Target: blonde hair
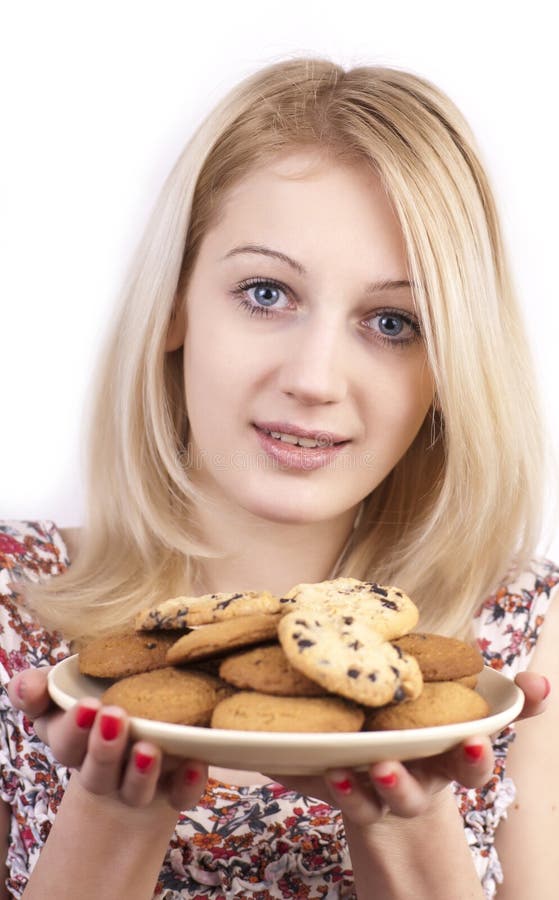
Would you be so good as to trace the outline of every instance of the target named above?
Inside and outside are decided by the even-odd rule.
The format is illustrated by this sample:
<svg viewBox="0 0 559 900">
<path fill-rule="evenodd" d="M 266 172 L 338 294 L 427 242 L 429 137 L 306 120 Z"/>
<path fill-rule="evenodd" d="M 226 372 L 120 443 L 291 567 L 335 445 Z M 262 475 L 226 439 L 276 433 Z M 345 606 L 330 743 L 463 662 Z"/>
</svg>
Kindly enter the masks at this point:
<svg viewBox="0 0 559 900">
<path fill-rule="evenodd" d="M 494 200 L 467 123 L 451 101 L 426 79 L 394 68 L 361 65 L 348 71 L 328 59 L 304 58 L 274 63 L 243 80 L 216 106 L 193 135 L 167 179 L 127 279 L 120 309 L 101 364 L 89 439 L 88 518 L 80 552 L 67 573 L 30 592 L 31 602 L 45 624 L 72 638 L 125 627 L 137 610 L 174 594 L 188 591 L 200 559 L 211 554 L 196 532 L 192 516 L 198 496 L 183 465 L 188 431 L 182 375 L 182 350 L 165 353 L 165 341 L 175 302 L 186 286 L 205 232 L 217 219 L 226 191 L 277 152 L 317 147 L 332 160 L 369 166 L 381 178 L 399 219 L 407 247 L 410 276 L 439 400 L 406 454 L 365 502 L 362 518 L 338 573 L 400 585 L 421 607 L 421 627 L 451 634 L 465 633 L 476 607 L 514 566 L 522 566 L 533 552 L 540 532 L 544 453 L 541 424 L 525 337 L 508 270 Z"/>
</svg>

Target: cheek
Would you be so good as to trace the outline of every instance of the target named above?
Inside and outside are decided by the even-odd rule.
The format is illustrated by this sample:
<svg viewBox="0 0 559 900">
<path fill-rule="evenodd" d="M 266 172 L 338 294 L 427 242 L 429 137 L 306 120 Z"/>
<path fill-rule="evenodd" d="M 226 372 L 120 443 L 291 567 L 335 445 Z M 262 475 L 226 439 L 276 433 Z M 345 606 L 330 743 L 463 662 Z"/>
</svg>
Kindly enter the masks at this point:
<svg viewBox="0 0 559 900">
<path fill-rule="evenodd" d="M 242 363 L 242 357 L 229 345 L 217 345 L 196 339 L 196 342 L 185 341 L 184 385 L 187 413 L 192 430 L 192 435 L 200 439 L 217 438 L 230 430 L 230 423 L 239 417 L 244 408 L 248 408 L 251 386 L 246 370 Z"/>
<path fill-rule="evenodd" d="M 376 380 L 369 399 L 369 426 L 371 434 L 374 438 L 384 440 L 386 444 L 387 452 L 392 452 L 389 448 L 397 449 L 412 443 L 424 420 L 433 401 L 434 385 L 428 369 L 422 361 L 405 367 L 395 367 L 390 371 L 385 371 L 382 378 Z"/>
</svg>

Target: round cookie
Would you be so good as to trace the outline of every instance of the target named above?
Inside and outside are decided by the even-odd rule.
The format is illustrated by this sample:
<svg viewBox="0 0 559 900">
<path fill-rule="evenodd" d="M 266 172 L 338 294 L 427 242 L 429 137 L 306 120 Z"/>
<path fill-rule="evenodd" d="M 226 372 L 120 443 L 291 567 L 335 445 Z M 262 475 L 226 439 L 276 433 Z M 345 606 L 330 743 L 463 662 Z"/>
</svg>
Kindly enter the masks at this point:
<svg viewBox="0 0 559 900">
<path fill-rule="evenodd" d="M 176 724 L 203 726 L 209 725 L 213 709 L 221 699 L 229 695 L 231 688 L 213 676 L 204 673 L 167 667 L 129 677 L 116 682 L 105 691 L 102 697 L 103 704 L 113 704 L 123 707 L 129 715 Z"/>
<path fill-rule="evenodd" d="M 363 616 L 385 640 L 391 640 L 405 634 L 417 625 L 419 617 L 418 609 L 408 596 L 398 588 L 346 577 L 341 577 L 336 579 L 313 584 L 298 584 L 279 599 L 284 611 L 289 612 L 293 608 L 302 610 L 313 609 L 335 613 L 344 613 Z"/>
<path fill-rule="evenodd" d="M 166 653 L 176 639 L 176 635 L 164 634 L 154 632 L 143 635 L 131 632 L 97 638 L 81 647 L 78 657 L 79 670 L 82 674 L 102 678 L 122 678 L 134 674 L 149 671 L 166 666 Z"/>
<path fill-rule="evenodd" d="M 368 706 L 380 706 L 390 702 L 416 698 L 420 694 L 423 682 L 420 670 L 416 660 L 380 637 L 374 626 L 362 618 L 354 615 L 347 616 L 306 608 L 300 611 L 294 611 L 282 617 L 278 627 L 278 636 L 289 662 L 309 678 L 319 683 L 329 691 Z"/>
<path fill-rule="evenodd" d="M 241 617 L 202 626 L 191 631 L 177 640 L 168 650 L 166 658 L 169 665 L 177 665 L 188 661 L 222 654 L 228 650 L 263 642 L 276 637 L 278 621 L 281 618 L 277 615 L 256 615 Z"/>
<path fill-rule="evenodd" d="M 478 675 L 465 676 L 457 679 L 453 679 L 454 683 L 462 684 L 472 689 L 476 688 L 478 681 Z"/>
<path fill-rule="evenodd" d="M 394 640 L 393 644 L 405 652 L 415 657 L 419 664 L 425 682 L 448 681 L 478 674 L 483 668 L 483 659 L 479 650 L 467 643 L 456 639 L 436 634 L 422 633 L 412 633 Z"/>
<path fill-rule="evenodd" d="M 355 732 L 360 730 L 364 720 L 364 713 L 360 708 L 338 698 L 328 697 L 315 698 L 303 697 L 282 697 L 254 692 L 239 692 L 222 701 L 215 707 L 211 721 L 211 728 L 235 729 L 253 731 L 284 732 Z"/>
<path fill-rule="evenodd" d="M 482 718 L 490 714 L 490 708 L 485 699 L 475 691 L 456 682 L 429 682 L 424 684 L 422 694 L 413 701 L 368 711 L 365 720 L 364 730 L 386 730 L 430 727 L 464 722 Z"/>
<path fill-rule="evenodd" d="M 312 697 L 324 695 L 326 691 L 323 687 L 308 678 L 290 664 L 281 646 L 277 644 L 258 647 L 229 656 L 220 663 L 219 676 L 225 681 L 242 690 L 248 689 L 271 695 Z"/>
<path fill-rule="evenodd" d="M 244 591 L 246 592 L 208 594 L 197 597 L 189 597 L 185 596 L 169 599 L 153 607 L 142 611 L 135 617 L 135 630 L 168 629 L 180 629 L 190 626 L 197 626 L 227 620 L 241 616 L 264 614 L 278 614 L 281 610 L 280 600 L 268 592 Z"/>
</svg>

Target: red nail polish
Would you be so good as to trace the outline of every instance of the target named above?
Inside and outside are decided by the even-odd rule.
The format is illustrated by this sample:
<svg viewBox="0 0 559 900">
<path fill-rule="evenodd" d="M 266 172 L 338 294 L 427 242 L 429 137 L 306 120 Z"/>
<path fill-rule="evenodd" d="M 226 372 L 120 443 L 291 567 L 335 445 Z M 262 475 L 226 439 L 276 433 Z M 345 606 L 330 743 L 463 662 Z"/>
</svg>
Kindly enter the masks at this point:
<svg viewBox="0 0 559 900">
<path fill-rule="evenodd" d="M 153 756 L 137 751 L 134 758 L 135 766 L 138 771 L 143 774 L 147 774 L 153 766 L 155 760 Z"/>
<path fill-rule="evenodd" d="M 331 782 L 334 788 L 341 793 L 348 795 L 352 791 L 353 787 L 352 781 L 347 778 L 342 780 Z"/>
<path fill-rule="evenodd" d="M 111 741 L 116 739 L 120 733 L 121 725 L 121 720 L 116 716 L 110 715 L 105 713 L 101 715 L 100 728 L 101 734 L 104 740 Z"/>
<path fill-rule="evenodd" d="M 546 699 L 549 695 L 551 691 L 551 685 L 547 677 L 543 676 L 542 677 L 545 683 L 545 689 L 543 697 L 543 699 Z"/>
<path fill-rule="evenodd" d="M 91 728 L 96 717 L 97 711 L 96 709 L 89 707 L 80 705 L 77 709 L 76 714 L 76 723 L 80 728 L 85 730 Z"/>
<path fill-rule="evenodd" d="M 396 773 L 390 773 L 383 776 L 374 776 L 374 781 L 380 785 L 387 788 L 391 788 L 395 786 L 397 782 L 397 777 Z"/>
<path fill-rule="evenodd" d="M 484 749 L 483 745 L 467 745 L 463 747 L 464 753 L 470 762 L 474 763 L 479 761 L 483 755 Z"/>
<path fill-rule="evenodd" d="M 189 785 L 193 785 L 197 783 L 200 779 L 200 772 L 194 769 L 186 768 L 184 776 L 184 780 L 185 784 Z"/>
</svg>

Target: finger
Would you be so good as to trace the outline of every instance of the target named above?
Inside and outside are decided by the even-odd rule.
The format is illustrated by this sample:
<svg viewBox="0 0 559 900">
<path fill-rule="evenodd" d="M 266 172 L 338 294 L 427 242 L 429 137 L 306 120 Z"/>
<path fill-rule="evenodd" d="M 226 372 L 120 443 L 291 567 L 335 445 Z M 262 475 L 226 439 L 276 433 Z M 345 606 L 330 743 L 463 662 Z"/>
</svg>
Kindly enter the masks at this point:
<svg viewBox="0 0 559 900">
<path fill-rule="evenodd" d="M 37 717 L 33 722 L 33 727 L 40 740 L 50 747 L 56 759 L 64 765 L 73 768 L 77 768 L 81 766 L 87 751 L 89 736 L 101 704 L 97 698 L 85 698 L 66 712 L 58 710 L 47 715 Z"/>
<path fill-rule="evenodd" d="M 133 745 L 131 754 L 125 772 L 120 790 L 120 798 L 128 805 L 134 807 L 148 806 L 154 798 L 157 789 L 159 776 L 161 772 L 162 754 L 156 746 L 144 741 L 140 741 Z"/>
<path fill-rule="evenodd" d="M 373 788 L 371 784 L 360 778 L 356 772 L 344 769 L 335 769 L 326 772 L 324 778 L 335 807 L 341 810 L 344 815 L 355 824 L 363 827 L 373 824 L 383 816 L 386 810 L 382 800 Z"/>
<path fill-rule="evenodd" d="M 431 795 L 421 783 L 405 766 L 398 762 L 382 762 L 372 765 L 369 769 L 369 775 L 381 802 L 395 815 L 406 818 L 411 818 L 424 812 L 431 801 Z"/>
<path fill-rule="evenodd" d="M 16 708 L 32 719 L 45 713 L 54 705 L 48 692 L 47 683 L 48 673 L 51 667 L 42 667 L 38 668 L 30 668 L 16 674 L 10 681 L 7 688 L 11 703 Z"/>
<path fill-rule="evenodd" d="M 167 786 L 170 806 L 178 811 L 192 808 L 197 805 L 207 784 L 208 774 L 208 765 L 202 762 L 191 760 L 184 760 L 173 773 L 169 774 Z"/>
<path fill-rule="evenodd" d="M 545 708 L 547 704 L 545 702 L 550 693 L 551 685 L 546 677 L 532 672 L 524 672 L 518 674 L 515 678 L 515 682 L 521 689 L 525 696 L 524 706 L 518 718 L 519 720 L 528 718 L 540 714 Z"/>
<path fill-rule="evenodd" d="M 98 713 L 90 733 L 87 751 L 80 772 L 80 780 L 83 786 L 93 794 L 106 794 L 114 792 L 120 787 L 124 756 L 126 750 L 129 725 L 128 718 L 124 710 L 115 706 L 103 706 Z"/>
<path fill-rule="evenodd" d="M 468 788 L 478 788 L 484 786 L 489 780 L 493 774 L 494 768 L 494 757 L 491 742 L 487 736 L 474 736 L 437 758 L 437 772 L 446 775 L 449 781 L 456 781 Z"/>
</svg>

